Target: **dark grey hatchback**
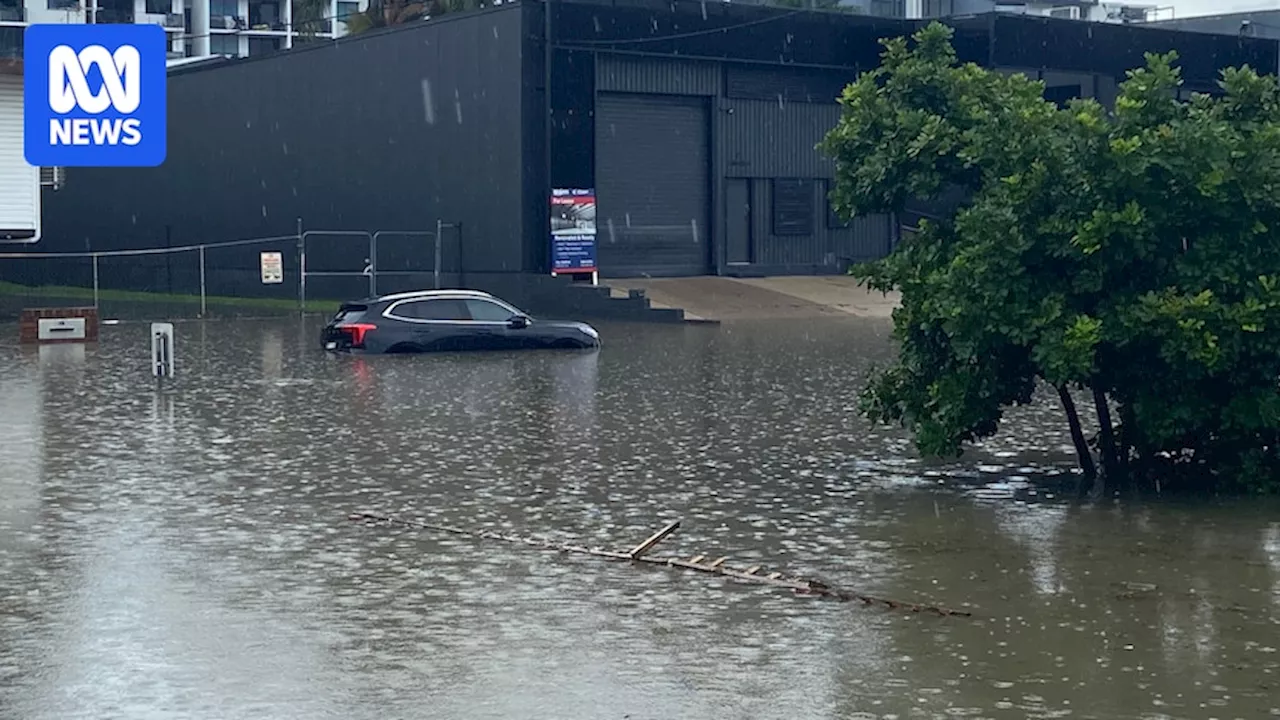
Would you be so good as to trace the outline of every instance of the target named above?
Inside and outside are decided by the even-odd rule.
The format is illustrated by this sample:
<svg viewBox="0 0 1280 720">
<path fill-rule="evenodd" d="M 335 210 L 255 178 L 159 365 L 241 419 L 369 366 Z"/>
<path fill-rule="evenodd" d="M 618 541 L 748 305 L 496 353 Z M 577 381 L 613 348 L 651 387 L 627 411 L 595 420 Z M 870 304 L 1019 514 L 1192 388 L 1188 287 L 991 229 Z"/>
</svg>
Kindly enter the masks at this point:
<svg viewBox="0 0 1280 720">
<path fill-rule="evenodd" d="M 397 294 L 344 303 L 322 331 L 321 346 L 328 351 L 360 351 L 366 353 L 412 353 L 442 351 L 496 350 L 551 348 L 588 348 L 599 346 L 599 336 L 595 329 L 585 323 L 537 320 L 487 292 L 465 290 L 432 290 Z"/>
</svg>

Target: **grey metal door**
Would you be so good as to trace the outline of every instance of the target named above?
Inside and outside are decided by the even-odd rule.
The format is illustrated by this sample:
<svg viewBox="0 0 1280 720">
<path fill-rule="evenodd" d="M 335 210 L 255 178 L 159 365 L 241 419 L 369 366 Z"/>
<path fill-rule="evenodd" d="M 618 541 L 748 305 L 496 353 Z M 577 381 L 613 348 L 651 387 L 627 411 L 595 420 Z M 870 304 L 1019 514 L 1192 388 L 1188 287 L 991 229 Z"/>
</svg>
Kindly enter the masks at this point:
<svg viewBox="0 0 1280 720">
<path fill-rule="evenodd" d="M 602 274 L 607 277 L 700 275 L 710 273 L 709 111 L 705 98 L 601 93 L 597 99 L 596 129 L 597 255 Z"/>
<path fill-rule="evenodd" d="M 731 264 L 747 264 L 752 262 L 751 180 L 743 178 L 730 178 L 725 181 L 726 194 L 725 203 L 725 233 L 727 252 L 727 262 Z"/>
</svg>

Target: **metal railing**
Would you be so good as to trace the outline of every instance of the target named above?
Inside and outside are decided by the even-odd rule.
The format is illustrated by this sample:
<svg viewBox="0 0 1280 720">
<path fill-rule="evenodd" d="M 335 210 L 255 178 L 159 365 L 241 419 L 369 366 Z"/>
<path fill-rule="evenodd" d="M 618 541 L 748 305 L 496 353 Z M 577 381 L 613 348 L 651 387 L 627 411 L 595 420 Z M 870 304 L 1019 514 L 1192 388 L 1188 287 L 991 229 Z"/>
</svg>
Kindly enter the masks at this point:
<svg viewBox="0 0 1280 720">
<path fill-rule="evenodd" d="M 377 296 L 379 278 L 397 278 L 411 289 L 415 278 L 431 277 L 434 288 L 440 288 L 445 254 L 442 239 L 447 229 L 457 229 L 455 274 L 461 276 L 461 236 L 459 224 L 438 221 L 435 231 L 394 231 L 304 230 L 300 218 L 295 234 L 218 242 L 123 250 L 46 253 L 36 252 L 0 252 L 0 260 L 62 261 L 57 278 L 78 277 L 78 282 L 58 283 L 69 288 L 83 287 L 84 274 L 90 275 L 94 308 L 101 306 L 104 277 L 119 287 L 106 289 L 198 297 L 201 317 L 208 313 L 209 297 L 269 299 L 285 300 L 296 298 L 298 310 L 306 311 L 309 279 L 361 279 L 358 284 L 338 282 L 329 286 L 332 295 L 350 296 L 367 290 L 370 296 Z M 264 259 L 242 251 L 255 246 L 297 260 L 295 269 L 280 268 L 281 275 L 270 282 L 285 287 L 288 275 L 296 279 L 296 294 L 262 291 L 267 282 Z M 188 263 L 174 267 L 173 258 L 194 257 L 194 268 Z"/>
</svg>

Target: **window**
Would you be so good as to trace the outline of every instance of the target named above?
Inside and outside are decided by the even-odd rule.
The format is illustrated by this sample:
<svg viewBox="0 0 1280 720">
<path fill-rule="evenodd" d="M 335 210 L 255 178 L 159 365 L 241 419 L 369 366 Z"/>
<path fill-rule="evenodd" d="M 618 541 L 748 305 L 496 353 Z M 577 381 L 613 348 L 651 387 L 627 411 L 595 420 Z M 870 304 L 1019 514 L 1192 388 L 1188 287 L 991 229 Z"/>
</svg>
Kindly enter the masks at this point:
<svg viewBox="0 0 1280 720">
<path fill-rule="evenodd" d="M 485 322 L 507 322 L 512 316 L 511 311 L 492 301 L 475 299 L 467 299 L 466 303 L 470 316 L 473 320 Z"/>
<path fill-rule="evenodd" d="M 812 235 L 814 230 L 814 181 L 806 179 L 775 179 L 772 184 L 773 234 L 781 236 L 799 236 Z"/>
<path fill-rule="evenodd" d="M 248 37 L 248 55 L 252 57 L 255 56 L 260 56 L 277 51 L 281 49 L 281 38 L 268 38 Z"/>
<path fill-rule="evenodd" d="M 47 8 L 53 10 L 72 10 L 80 7 L 80 0 L 47 0 Z"/>
<path fill-rule="evenodd" d="M 360 2 L 349 2 L 340 0 L 336 6 L 337 20 L 345 27 L 346 20 L 352 16 L 360 12 Z"/>
<path fill-rule="evenodd" d="M 0 57 L 7 58 L 22 58 L 24 45 L 23 28 L 19 27 L 0 27 Z"/>
<path fill-rule="evenodd" d="M 145 12 L 149 14 L 168 14 L 173 12 L 171 0 L 145 0 Z"/>
<path fill-rule="evenodd" d="M 470 316 L 466 306 L 462 300 L 452 299 L 435 299 L 401 303 L 393 309 L 392 314 L 400 317 L 423 320 L 447 320 L 452 321 L 469 320 Z"/>
<path fill-rule="evenodd" d="M 213 27 L 223 28 L 222 22 L 225 17 L 237 17 L 239 14 L 239 4 L 238 0 L 210 0 L 209 9 L 210 17 L 213 22 Z"/>
<path fill-rule="evenodd" d="M 235 35 L 219 34 L 211 34 L 209 38 L 210 44 L 210 52 L 214 54 L 220 54 L 234 56 L 239 56 L 239 37 Z"/>
<path fill-rule="evenodd" d="M 284 29 L 280 17 L 280 9 L 278 4 L 273 2 L 251 2 L 248 7 L 248 22 L 251 29 Z"/>
</svg>

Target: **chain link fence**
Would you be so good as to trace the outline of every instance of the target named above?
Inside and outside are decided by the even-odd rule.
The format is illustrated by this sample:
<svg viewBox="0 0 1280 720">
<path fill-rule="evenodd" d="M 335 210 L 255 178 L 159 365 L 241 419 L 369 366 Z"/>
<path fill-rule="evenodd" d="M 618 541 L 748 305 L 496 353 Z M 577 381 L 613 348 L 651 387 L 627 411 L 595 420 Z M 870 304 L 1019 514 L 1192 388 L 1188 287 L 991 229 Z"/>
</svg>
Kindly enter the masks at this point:
<svg viewBox="0 0 1280 720">
<path fill-rule="evenodd" d="M 65 253 L 0 252 L 0 316 L 16 317 L 23 308 L 80 305 L 97 307 L 104 316 L 157 315 L 173 316 L 264 315 L 301 311 L 326 312 L 338 301 L 404 290 L 440 287 L 441 276 L 461 277 L 461 233 L 458 225 L 441 222 L 432 231 L 366 231 L 306 230 L 298 234 L 163 248 Z"/>
</svg>

